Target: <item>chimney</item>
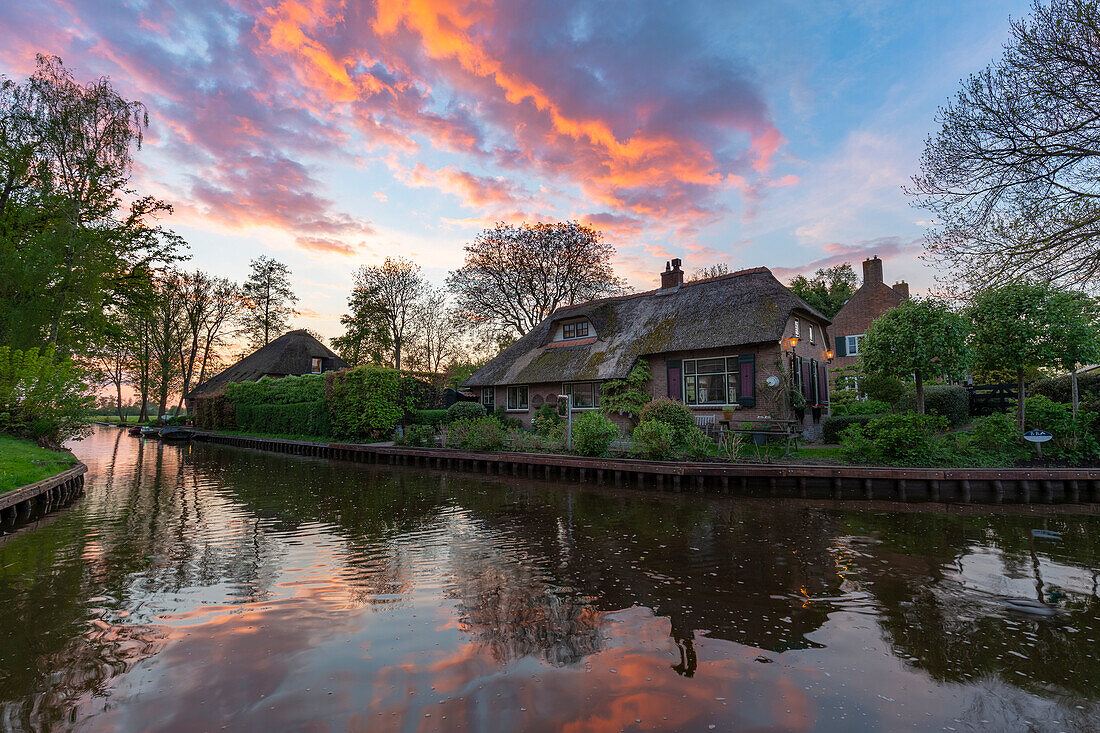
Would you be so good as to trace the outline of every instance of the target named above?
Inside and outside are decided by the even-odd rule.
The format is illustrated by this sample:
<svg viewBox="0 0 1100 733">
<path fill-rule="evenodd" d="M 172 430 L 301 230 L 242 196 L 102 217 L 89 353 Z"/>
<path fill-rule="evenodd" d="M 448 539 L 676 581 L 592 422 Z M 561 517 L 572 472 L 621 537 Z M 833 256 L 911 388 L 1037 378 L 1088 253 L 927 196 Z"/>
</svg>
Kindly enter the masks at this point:
<svg viewBox="0 0 1100 733">
<path fill-rule="evenodd" d="M 661 290 L 673 290 L 681 286 L 684 280 L 684 274 L 681 268 L 681 259 L 671 259 L 671 263 L 666 262 L 666 269 L 661 275 Z"/>
<path fill-rule="evenodd" d="M 901 295 L 903 299 L 908 299 L 910 296 L 909 284 L 904 281 L 896 282 L 892 287 L 897 293 Z"/>
<path fill-rule="evenodd" d="M 882 262 L 877 255 L 863 262 L 863 286 L 883 283 L 883 267 Z"/>
</svg>

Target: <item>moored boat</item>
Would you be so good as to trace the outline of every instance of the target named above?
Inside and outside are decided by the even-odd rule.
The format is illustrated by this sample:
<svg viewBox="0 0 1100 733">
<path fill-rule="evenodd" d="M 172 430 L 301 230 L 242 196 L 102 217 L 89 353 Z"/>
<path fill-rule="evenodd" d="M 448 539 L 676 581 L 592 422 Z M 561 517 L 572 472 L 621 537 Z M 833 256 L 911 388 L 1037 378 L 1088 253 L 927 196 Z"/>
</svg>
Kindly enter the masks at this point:
<svg viewBox="0 0 1100 733">
<path fill-rule="evenodd" d="M 160 437 L 161 429 L 155 427 L 145 426 L 141 428 L 141 437 L 154 438 Z"/>
<path fill-rule="evenodd" d="M 176 427 L 168 427 L 161 429 L 160 434 L 161 439 L 167 441 L 183 441 L 188 440 L 194 435 L 193 431 L 184 428 Z"/>
</svg>

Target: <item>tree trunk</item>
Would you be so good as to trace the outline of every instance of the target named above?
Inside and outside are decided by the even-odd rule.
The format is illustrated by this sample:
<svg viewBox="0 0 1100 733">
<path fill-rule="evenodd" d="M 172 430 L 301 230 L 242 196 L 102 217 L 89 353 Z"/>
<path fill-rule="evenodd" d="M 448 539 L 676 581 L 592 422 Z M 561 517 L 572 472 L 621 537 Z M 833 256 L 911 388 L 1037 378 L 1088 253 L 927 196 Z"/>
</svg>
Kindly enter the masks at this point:
<svg viewBox="0 0 1100 733">
<path fill-rule="evenodd" d="M 1017 418 L 1018 420 L 1018 428 L 1022 434 L 1025 430 L 1025 386 L 1024 371 L 1023 367 L 1018 367 L 1017 372 L 1018 402 Z"/>
<path fill-rule="evenodd" d="M 401 339 L 395 338 L 394 344 L 395 346 L 395 369 L 400 371 L 401 367 L 401 352 L 402 346 Z"/>
<path fill-rule="evenodd" d="M 125 424 L 127 421 L 124 412 L 121 387 L 122 387 L 121 379 L 116 382 L 117 402 L 118 412 L 120 420 L 120 424 Z"/>
<path fill-rule="evenodd" d="M 917 412 L 919 414 L 925 414 L 924 387 L 921 371 L 916 371 L 915 376 L 916 404 Z"/>
<path fill-rule="evenodd" d="M 1073 415 L 1076 416 L 1079 410 L 1079 398 L 1078 377 L 1076 368 L 1071 373 L 1072 408 Z"/>
</svg>

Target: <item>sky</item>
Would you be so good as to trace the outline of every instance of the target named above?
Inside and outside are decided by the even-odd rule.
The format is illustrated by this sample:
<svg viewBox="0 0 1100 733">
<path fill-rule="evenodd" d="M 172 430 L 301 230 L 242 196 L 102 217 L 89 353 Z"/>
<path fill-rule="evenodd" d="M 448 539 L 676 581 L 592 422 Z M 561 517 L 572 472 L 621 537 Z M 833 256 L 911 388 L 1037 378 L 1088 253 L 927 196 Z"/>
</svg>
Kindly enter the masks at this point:
<svg viewBox="0 0 1100 733">
<path fill-rule="evenodd" d="M 733 269 L 767 266 L 783 280 L 823 266 L 881 256 L 888 282 L 906 279 L 918 293 L 934 284 L 935 273 L 919 259 L 928 222 L 901 189 L 917 170 L 925 138 L 935 132 L 935 111 L 957 90 L 960 80 L 994 60 L 1007 38 L 1009 19 L 1027 14 L 1028 3 L 1012 0 L 838 1 L 462 0 L 178 0 L 39 0 L 0 3 L 0 74 L 20 81 L 33 71 L 36 53 L 57 54 L 81 81 L 107 75 L 122 95 L 146 103 L 151 121 L 134 169 L 135 186 L 175 205 L 165 224 L 189 241 L 192 266 L 242 281 L 253 258 L 265 253 L 289 264 L 299 301 L 296 324 L 335 337 L 356 268 L 396 255 L 414 259 L 436 285 L 463 262 L 463 246 L 497 221 L 575 220 L 594 225 L 617 250 L 617 268 L 634 288 L 652 289 L 666 260 L 680 256 L 687 271 L 721 262 Z"/>
</svg>

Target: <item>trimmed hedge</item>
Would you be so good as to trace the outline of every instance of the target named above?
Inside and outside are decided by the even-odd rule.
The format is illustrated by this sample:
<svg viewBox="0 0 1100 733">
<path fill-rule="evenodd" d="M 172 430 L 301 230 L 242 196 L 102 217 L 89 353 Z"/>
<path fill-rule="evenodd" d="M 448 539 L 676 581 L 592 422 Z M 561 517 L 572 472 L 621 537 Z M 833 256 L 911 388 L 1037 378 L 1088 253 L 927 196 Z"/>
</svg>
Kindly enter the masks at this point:
<svg viewBox="0 0 1100 733">
<path fill-rule="evenodd" d="M 405 374 L 401 376 L 399 391 L 400 403 L 410 410 L 433 410 L 442 408 L 443 404 L 442 390 L 426 380 L 409 374 Z"/>
<path fill-rule="evenodd" d="M 245 431 L 283 435 L 296 435 L 312 437 L 325 437 L 331 434 L 331 428 L 328 408 L 324 400 L 290 404 L 236 404 L 236 423 L 238 428 Z"/>
<path fill-rule="evenodd" d="M 325 374 L 325 398 L 331 407 L 332 434 L 337 438 L 353 440 L 378 439 L 389 435 L 405 414 L 405 407 L 400 400 L 401 374 L 395 370 L 364 366 L 342 371 L 329 372 Z"/>
<path fill-rule="evenodd" d="M 448 411 L 441 409 L 414 409 L 410 411 L 410 424 L 436 426 L 447 422 L 448 418 Z"/>
<path fill-rule="evenodd" d="M 298 404 L 318 401 L 325 398 L 323 375 L 303 375 L 278 378 L 263 377 L 259 381 L 232 383 L 226 386 L 225 398 L 234 405 L 287 404 Z"/>
<path fill-rule="evenodd" d="M 925 385 L 924 392 L 926 413 L 940 415 L 947 419 L 951 426 L 963 425 L 969 421 L 969 395 L 965 387 L 958 385 L 933 385 Z M 894 409 L 898 413 L 916 412 L 916 397 L 915 390 L 910 390 L 895 404 Z"/>
<path fill-rule="evenodd" d="M 477 402 L 461 401 L 450 406 L 447 410 L 447 422 L 453 422 L 464 419 L 473 420 L 486 416 L 486 411 L 483 405 Z"/>
<path fill-rule="evenodd" d="M 851 425 L 856 425 L 865 426 L 878 415 L 844 415 L 842 416 L 832 416 L 825 419 L 822 424 L 823 442 L 831 444 L 840 443 L 840 439 L 841 433 Z"/>
<path fill-rule="evenodd" d="M 1028 386 L 1028 395 L 1043 395 L 1056 402 L 1071 404 L 1072 398 L 1072 380 L 1069 374 L 1057 377 L 1037 380 Z M 1079 395 L 1082 399 L 1087 395 L 1100 395 L 1100 370 L 1094 370 L 1078 375 L 1078 385 Z"/>
</svg>

